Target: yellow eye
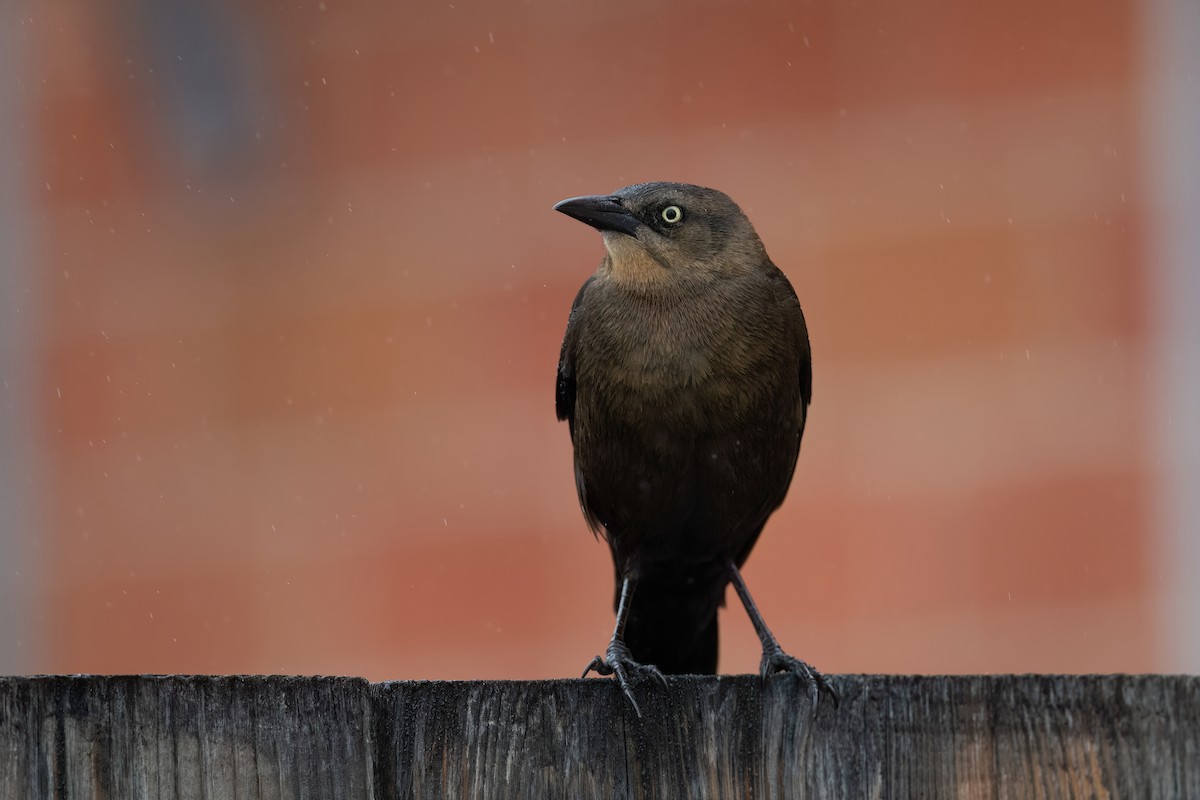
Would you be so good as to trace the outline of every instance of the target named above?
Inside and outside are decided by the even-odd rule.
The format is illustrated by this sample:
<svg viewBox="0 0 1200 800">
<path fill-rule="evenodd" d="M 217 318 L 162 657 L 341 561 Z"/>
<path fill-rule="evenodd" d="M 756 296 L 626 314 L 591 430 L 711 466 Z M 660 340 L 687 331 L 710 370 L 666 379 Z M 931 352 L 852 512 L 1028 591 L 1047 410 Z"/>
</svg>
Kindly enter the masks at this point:
<svg viewBox="0 0 1200 800">
<path fill-rule="evenodd" d="M 669 224 L 674 224 L 679 223 L 682 219 L 683 213 L 679 206 L 672 205 L 665 208 L 661 211 L 661 216 L 664 221 Z"/>
</svg>

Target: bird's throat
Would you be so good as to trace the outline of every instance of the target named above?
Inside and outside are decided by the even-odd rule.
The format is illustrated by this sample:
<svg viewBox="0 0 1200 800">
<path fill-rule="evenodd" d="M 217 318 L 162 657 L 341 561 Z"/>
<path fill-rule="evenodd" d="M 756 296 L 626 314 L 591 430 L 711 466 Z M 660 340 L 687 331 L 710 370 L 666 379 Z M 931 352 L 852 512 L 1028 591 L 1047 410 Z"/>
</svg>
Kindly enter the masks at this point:
<svg viewBox="0 0 1200 800">
<path fill-rule="evenodd" d="M 651 255 L 636 239 L 622 233 L 606 233 L 603 238 L 609 254 L 609 266 L 610 278 L 619 284 L 634 287 L 650 288 L 664 284 L 670 278 L 670 271 Z"/>
</svg>

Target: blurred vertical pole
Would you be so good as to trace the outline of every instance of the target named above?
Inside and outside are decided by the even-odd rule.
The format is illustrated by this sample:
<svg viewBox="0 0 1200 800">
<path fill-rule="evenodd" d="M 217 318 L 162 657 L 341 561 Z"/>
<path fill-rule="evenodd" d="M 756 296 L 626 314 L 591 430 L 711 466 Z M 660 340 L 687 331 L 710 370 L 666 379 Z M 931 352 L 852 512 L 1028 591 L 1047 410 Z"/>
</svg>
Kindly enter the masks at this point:
<svg viewBox="0 0 1200 800">
<path fill-rule="evenodd" d="M 1200 4 L 1192 0 L 1152 0 L 1144 5 L 1144 110 L 1148 197 L 1148 267 L 1153 271 L 1151 309 L 1155 351 L 1154 378 L 1158 463 L 1158 529 L 1160 533 L 1161 618 L 1165 642 L 1163 668 L 1170 671 L 1200 672 L 1200 147 Z"/>
<path fill-rule="evenodd" d="M 28 673 L 38 664 L 38 642 L 33 599 L 37 574 L 34 542 L 38 536 L 39 478 L 38 422 L 35 410 L 38 301 L 29 242 L 33 216 L 28 210 L 28 172 L 30 159 L 32 78 L 27 63 L 29 29 L 24 23 L 27 3 L 16 0 L 0 4 L 0 674 Z"/>
</svg>

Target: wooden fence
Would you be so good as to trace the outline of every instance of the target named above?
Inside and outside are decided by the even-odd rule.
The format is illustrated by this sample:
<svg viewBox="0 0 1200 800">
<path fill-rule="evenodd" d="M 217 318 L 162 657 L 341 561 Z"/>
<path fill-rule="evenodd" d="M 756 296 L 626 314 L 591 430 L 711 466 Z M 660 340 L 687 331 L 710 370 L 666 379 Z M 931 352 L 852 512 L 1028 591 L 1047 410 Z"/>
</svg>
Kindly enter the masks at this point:
<svg viewBox="0 0 1200 800">
<path fill-rule="evenodd" d="M 644 716 L 639 720 L 609 680 L 369 683 L 355 678 L 164 676 L 82 676 L 0 677 L 0 798 L 195 798 L 209 800 L 276 798 L 718 798 L 1200 798 L 1200 678 L 1177 676 L 844 676 L 834 678 L 842 703 L 836 709 L 824 699 L 814 719 L 806 695 L 792 677 L 671 678 L 669 691 L 650 682 L 638 688 Z"/>
</svg>

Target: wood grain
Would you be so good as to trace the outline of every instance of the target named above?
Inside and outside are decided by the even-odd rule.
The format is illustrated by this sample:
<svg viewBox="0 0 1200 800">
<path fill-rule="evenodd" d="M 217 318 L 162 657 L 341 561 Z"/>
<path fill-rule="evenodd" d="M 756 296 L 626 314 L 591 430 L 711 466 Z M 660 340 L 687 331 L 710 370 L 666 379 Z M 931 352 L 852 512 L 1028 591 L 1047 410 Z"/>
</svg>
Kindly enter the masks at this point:
<svg viewBox="0 0 1200 800">
<path fill-rule="evenodd" d="M 0 798 L 191 798 L 215 800 L 274 798 L 476 798 L 521 797 L 681 798 L 722 797 L 805 798 L 1200 798 L 1200 678 L 1182 676 L 836 676 L 840 707 L 823 701 L 814 717 L 803 688 L 786 675 L 763 682 L 752 676 L 671 679 L 668 690 L 652 684 L 638 686 L 644 717 L 638 719 L 610 680 L 367 683 L 354 678 L 155 676 L 0 677 Z"/>
</svg>

